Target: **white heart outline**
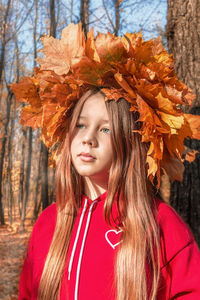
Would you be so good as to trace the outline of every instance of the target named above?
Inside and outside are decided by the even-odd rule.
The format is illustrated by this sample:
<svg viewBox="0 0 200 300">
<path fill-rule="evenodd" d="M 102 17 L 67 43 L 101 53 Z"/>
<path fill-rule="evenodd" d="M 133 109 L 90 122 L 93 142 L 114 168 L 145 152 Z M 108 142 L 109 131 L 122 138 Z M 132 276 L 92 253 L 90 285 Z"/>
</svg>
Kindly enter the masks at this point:
<svg viewBox="0 0 200 300">
<path fill-rule="evenodd" d="M 110 232 L 114 232 L 116 234 L 120 234 L 118 233 L 122 232 L 122 230 L 116 231 L 118 230 L 110 229 L 112 230 L 108 230 L 105 234 L 105 237 L 110 246 L 114 249 L 115 249 L 115 247 L 121 243 L 121 241 L 115 244 L 111 244 L 113 243 L 108 239 L 108 233 Z"/>
</svg>

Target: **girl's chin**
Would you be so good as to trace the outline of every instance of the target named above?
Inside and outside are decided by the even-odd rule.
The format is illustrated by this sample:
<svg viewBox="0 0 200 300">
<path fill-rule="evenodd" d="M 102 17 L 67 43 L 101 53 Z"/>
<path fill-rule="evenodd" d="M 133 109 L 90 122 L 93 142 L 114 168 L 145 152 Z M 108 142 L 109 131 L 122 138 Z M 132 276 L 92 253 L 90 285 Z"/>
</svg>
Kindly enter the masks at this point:
<svg viewBox="0 0 200 300">
<path fill-rule="evenodd" d="M 109 174 L 109 170 L 105 169 L 100 169 L 98 170 L 97 166 L 86 166 L 80 167 L 80 164 L 78 169 L 77 167 L 76 169 L 77 173 L 81 176 L 90 179 L 91 181 L 104 182 L 108 182 Z"/>
<path fill-rule="evenodd" d="M 76 169 L 78 173 L 81 176 L 85 176 L 83 177 L 87 176 L 88 177 L 98 175 L 97 168 L 93 166 L 89 166 L 89 165 L 87 166 L 83 166 Z"/>
<path fill-rule="evenodd" d="M 90 179 L 94 178 L 92 179 L 100 177 L 98 173 L 88 172 L 79 172 L 79 175 L 83 177 L 85 177 Z"/>
</svg>

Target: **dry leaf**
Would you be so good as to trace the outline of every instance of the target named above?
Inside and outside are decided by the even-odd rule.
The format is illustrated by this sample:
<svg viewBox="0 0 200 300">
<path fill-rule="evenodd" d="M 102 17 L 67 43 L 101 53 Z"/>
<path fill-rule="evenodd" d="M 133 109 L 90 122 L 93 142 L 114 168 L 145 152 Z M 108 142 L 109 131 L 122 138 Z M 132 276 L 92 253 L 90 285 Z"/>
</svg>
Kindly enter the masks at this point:
<svg viewBox="0 0 200 300">
<path fill-rule="evenodd" d="M 182 181 L 183 177 L 184 170 L 184 166 L 182 162 L 178 159 L 170 156 L 165 153 L 163 158 L 161 166 L 166 172 L 168 174 L 171 181 L 178 180 L 178 181 Z"/>
<path fill-rule="evenodd" d="M 100 62 L 100 58 L 97 52 L 95 44 L 94 32 L 93 28 L 91 28 L 87 35 L 86 48 L 85 47 L 86 56 L 87 56 L 91 59 L 97 62 Z"/>
<path fill-rule="evenodd" d="M 50 70 L 54 71 L 58 75 L 68 74 L 71 65 L 78 63 L 84 54 L 85 48 L 85 44 L 84 37 L 83 33 L 81 29 L 81 24 L 76 24 L 78 25 L 71 24 L 62 31 L 61 40 L 58 40 L 52 37 L 43 37 L 42 40 L 44 46 L 42 50 L 46 57 L 44 58 L 38 58 L 37 61 L 40 65 L 40 70 Z"/>
<path fill-rule="evenodd" d="M 64 74 L 68 74 L 68 73 L 70 69 L 70 59 L 66 54 L 64 46 L 62 42 L 52 37 L 42 37 L 42 42 L 44 46 L 42 50 L 46 57 L 44 58 L 39 58 L 35 60 L 40 64 L 41 71 L 42 70 L 51 70 L 55 72 L 56 74 L 60 75 Z"/>
<path fill-rule="evenodd" d="M 192 138 L 196 139 L 200 139 L 200 117 L 199 115 L 185 114 L 184 115 L 184 116 L 186 119 L 190 127 L 192 132 L 191 137 Z"/>
<path fill-rule="evenodd" d="M 126 58 L 126 51 L 123 44 L 121 40 L 121 38 L 116 37 L 110 33 L 106 34 L 99 33 L 96 38 L 95 43 L 96 50 L 100 59 L 101 62 L 108 63 L 112 63 L 121 61 L 125 56 Z"/>
<path fill-rule="evenodd" d="M 191 151 L 187 151 L 186 155 L 185 156 L 185 160 L 186 160 L 191 163 L 192 162 L 195 160 L 196 156 L 196 154 L 199 152 L 195 150 Z"/>
<path fill-rule="evenodd" d="M 37 90 L 37 86 L 33 79 L 28 77 L 24 77 L 23 80 L 16 84 L 11 84 L 11 88 L 14 93 L 17 100 L 22 102 L 29 103 L 33 106 L 36 107 L 40 107 L 41 105 L 41 101 L 38 95 Z"/>
<path fill-rule="evenodd" d="M 116 73 L 115 75 L 114 73 L 114 77 L 118 83 L 131 97 L 136 98 L 136 95 L 133 90 L 129 85 L 125 79 L 123 78 L 122 74 L 118 73 Z"/>
<path fill-rule="evenodd" d="M 40 128 L 42 124 L 42 108 L 34 108 L 30 105 L 27 106 L 22 109 L 22 110 L 20 118 L 20 123 L 23 125 L 28 126 L 34 128 L 32 129 Z"/>
</svg>

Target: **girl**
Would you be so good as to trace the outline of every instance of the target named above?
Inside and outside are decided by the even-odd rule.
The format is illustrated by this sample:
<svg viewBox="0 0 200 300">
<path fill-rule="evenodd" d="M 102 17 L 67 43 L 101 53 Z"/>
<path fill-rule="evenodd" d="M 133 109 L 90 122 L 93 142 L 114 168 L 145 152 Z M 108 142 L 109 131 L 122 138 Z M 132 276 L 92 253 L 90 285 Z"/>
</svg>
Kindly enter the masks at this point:
<svg viewBox="0 0 200 300">
<path fill-rule="evenodd" d="M 51 37 L 44 41 L 44 51 L 46 58 L 40 58 L 41 69 L 31 78 L 26 78 L 20 83 L 12 87 L 18 99 L 28 101 L 31 105 L 23 110 L 21 117 L 22 123 L 34 127 L 41 126 L 43 138 L 48 147 L 59 143 L 54 156 L 56 163 L 56 204 L 51 205 L 41 214 L 34 227 L 20 280 L 19 299 L 29 299 L 110 300 L 163 300 L 176 299 L 193 300 L 200 298 L 200 273 L 198 265 L 200 261 L 200 254 L 191 232 L 172 208 L 154 196 L 154 186 L 159 186 L 161 168 L 166 170 L 171 177 L 177 177 L 176 167 L 180 158 L 179 136 L 189 135 L 194 136 L 194 117 L 184 115 L 177 106 L 178 99 L 185 102 L 192 99 L 189 89 L 179 82 L 172 70 L 171 60 L 158 42 L 144 42 L 139 35 L 127 35 L 125 40 L 109 35 L 99 35 L 95 40 L 91 31 L 85 43 L 80 25 L 69 25 L 63 33 L 59 47 L 52 47 L 59 42 Z M 53 51 L 69 53 L 62 66 L 58 58 L 52 62 Z M 172 85 L 181 95 L 176 94 L 176 104 L 172 91 Z M 162 66 L 160 53 L 165 54 Z M 75 45 L 70 49 L 73 35 Z M 171 119 L 166 121 L 166 115 Z"/>
</svg>

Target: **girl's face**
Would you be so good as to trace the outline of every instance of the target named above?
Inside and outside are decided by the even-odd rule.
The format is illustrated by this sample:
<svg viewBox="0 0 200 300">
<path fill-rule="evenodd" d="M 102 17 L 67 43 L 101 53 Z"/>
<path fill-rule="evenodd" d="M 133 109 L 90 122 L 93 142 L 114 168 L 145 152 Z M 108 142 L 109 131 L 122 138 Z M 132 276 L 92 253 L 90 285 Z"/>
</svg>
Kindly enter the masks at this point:
<svg viewBox="0 0 200 300">
<path fill-rule="evenodd" d="M 81 111 L 74 131 L 72 136 L 71 147 L 70 147 L 73 165 L 79 174 L 84 177 L 89 177 L 92 181 L 103 182 L 107 183 L 108 181 L 109 172 L 112 162 L 112 151 L 109 120 L 104 98 L 100 93 L 91 96 L 85 101 Z"/>
</svg>

